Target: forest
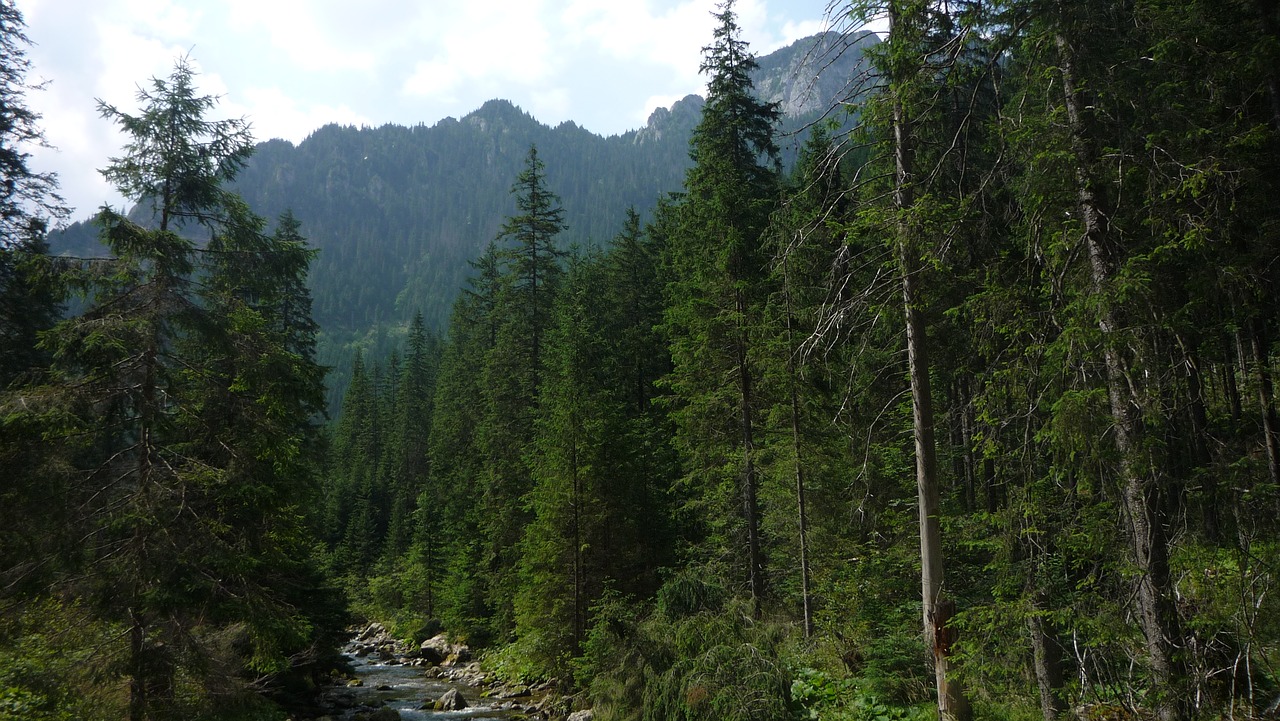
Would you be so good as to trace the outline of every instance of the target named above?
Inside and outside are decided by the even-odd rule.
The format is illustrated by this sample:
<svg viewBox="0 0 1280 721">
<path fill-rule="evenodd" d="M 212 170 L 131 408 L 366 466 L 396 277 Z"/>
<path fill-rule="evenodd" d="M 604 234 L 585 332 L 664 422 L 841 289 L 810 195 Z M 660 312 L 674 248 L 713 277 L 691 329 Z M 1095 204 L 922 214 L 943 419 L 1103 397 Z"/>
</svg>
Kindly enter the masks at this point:
<svg viewBox="0 0 1280 721">
<path fill-rule="evenodd" d="M 0 173 L 0 608 L 0 719 L 278 719 L 307 717 L 307 698 L 341 662 L 336 650 L 354 622 L 375 620 L 416 643 L 440 630 L 477 650 L 487 671 L 511 683 L 545 684 L 598 721 L 1268 719 L 1280 713 L 1280 425 L 1273 379 L 1280 321 L 1280 5 L 1270 0 L 855 0 L 830 4 L 832 28 L 851 32 L 884 18 L 889 27 L 829 120 L 812 123 L 795 167 L 783 170 L 777 106 L 758 97 L 733 0 L 722 1 L 701 64 L 708 85 L 679 191 L 619 214 L 610 243 L 565 243 L 573 223 L 538 145 L 521 148 L 511 211 L 478 258 L 442 332 L 417 315 L 391 353 L 355 353 L 339 410 L 328 419 L 310 298 L 305 214 L 263 218 L 230 188 L 253 147 L 243 120 L 211 120 L 217 99 L 196 94 L 188 62 L 139 90 L 139 109 L 98 108 L 130 141 L 103 174 L 152 217 L 104 210 L 95 221 L 110 258 L 51 255 L 45 236 L 63 214 L 53 178 L 27 166 L 22 144 L 40 140 L 39 120 L 24 107 L 26 36 L 13 0 L 0 0 Z"/>
</svg>

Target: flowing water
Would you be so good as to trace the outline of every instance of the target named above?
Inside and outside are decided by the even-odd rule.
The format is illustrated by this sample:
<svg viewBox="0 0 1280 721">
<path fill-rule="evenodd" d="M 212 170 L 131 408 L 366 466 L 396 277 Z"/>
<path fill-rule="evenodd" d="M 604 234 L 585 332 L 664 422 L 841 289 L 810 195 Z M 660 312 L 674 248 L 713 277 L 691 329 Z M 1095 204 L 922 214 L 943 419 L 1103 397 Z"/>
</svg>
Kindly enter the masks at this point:
<svg viewBox="0 0 1280 721">
<path fill-rule="evenodd" d="M 354 692 L 357 704 L 365 706 L 385 706 L 397 710 L 404 721 L 426 720 L 441 721 L 449 719 L 499 720 L 509 721 L 514 711 L 495 707 L 494 700 L 481 697 L 481 690 L 442 679 L 427 678 L 425 668 L 383 663 L 368 657 L 353 657 L 348 651 L 348 657 L 356 676 L 364 685 L 347 690 Z M 436 711 L 419 709 L 425 702 L 429 705 L 450 689 L 457 689 L 469 705 L 466 709 L 455 711 Z M 353 718 L 356 712 L 350 711 L 342 718 Z"/>
</svg>

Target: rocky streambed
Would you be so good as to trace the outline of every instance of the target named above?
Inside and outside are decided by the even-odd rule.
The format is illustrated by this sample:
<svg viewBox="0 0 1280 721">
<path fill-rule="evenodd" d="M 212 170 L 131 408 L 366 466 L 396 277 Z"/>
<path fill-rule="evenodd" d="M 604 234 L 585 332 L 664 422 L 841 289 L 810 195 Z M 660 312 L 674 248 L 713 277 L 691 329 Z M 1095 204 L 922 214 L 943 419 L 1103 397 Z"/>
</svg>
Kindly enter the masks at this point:
<svg viewBox="0 0 1280 721">
<path fill-rule="evenodd" d="M 473 661 L 468 647 L 451 643 L 441 635 L 414 646 L 393 639 L 381 624 L 374 623 L 360 630 L 343 650 L 353 670 L 353 676 L 324 691 L 319 700 L 326 714 L 321 721 L 403 721 L 459 719 L 492 720 L 527 719 L 590 721 L 590 711 L 568 714 L 567 704 L 546 687 L 508 687 L 498 684 Z"/>
</svg>

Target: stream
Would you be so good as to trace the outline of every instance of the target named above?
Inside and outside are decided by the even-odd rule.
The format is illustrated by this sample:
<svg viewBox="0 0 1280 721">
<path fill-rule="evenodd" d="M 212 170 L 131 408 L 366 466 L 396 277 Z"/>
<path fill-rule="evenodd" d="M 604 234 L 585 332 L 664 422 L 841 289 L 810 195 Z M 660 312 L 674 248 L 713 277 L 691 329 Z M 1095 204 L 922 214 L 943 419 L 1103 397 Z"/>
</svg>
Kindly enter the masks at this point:
<svg viewBox="0 0 1280 721">
<path fill-rule="evenodd" d="M 353 694 L 357 706 L 343 713 L 341 719 L 355 719 L 358 714 L 371 714 L 369 707 L 385 707 L 396 710 L 404 721 L 457 719 L 494 720 L 508 721 L 516 712 L 508 708 L 498 708 L 496 700 L 482 697 L 480 689 L 457 683 L 445 678 L 429 678 L 424 667 L 384 663 L 369 656 L 359 657 L 354 655 L 354 647 L 348 646 L 344 651 L 357 677 L 363 685 L 345 689 Z M 465 709 L 454 711 L 421 710 L 420 706 L 433 702 L 450 689 L 459 690 L 468 705 Z"/>
</svg>

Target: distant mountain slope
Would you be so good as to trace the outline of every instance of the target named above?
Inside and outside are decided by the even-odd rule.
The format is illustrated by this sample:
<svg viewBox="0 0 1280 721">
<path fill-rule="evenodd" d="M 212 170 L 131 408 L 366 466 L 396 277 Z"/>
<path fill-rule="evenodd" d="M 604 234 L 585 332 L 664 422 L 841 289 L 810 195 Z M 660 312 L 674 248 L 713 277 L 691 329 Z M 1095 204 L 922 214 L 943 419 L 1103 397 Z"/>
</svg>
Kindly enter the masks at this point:
<svg viewBox="0 0 1280 721">
<path fill-rule="evenodd" d="M 626 206 L 649 207 L 660 193 L 679 187 L 684 168 L 680 134 L 636 144 L 627 137 L 602 138 L 568 122 L 553 129 L 541 124 L 506 101 L 492 101 L 458 121 L 449 117 L 432 126 L 363 128 L 323 127 L 297 146 L 279 140 L 263 144 L 236 184 L 237 191 L 259 212 L 273 216 L 288 207 L 304 222 L 304 232 L 322 252 L 312 271 L 316 318 L 327 331 L 360 330 L 380 322 L 406 319 L 420 308 L 430 326 L 444 327 L 453 297 L 468 276 L 468 262 L 495 236 L 505 217 L 515 210 L 509 191 L 530 144 L 536 144 L 546 165 L 548 185 L 562 197 L 568 229 L 562 239 L 565 244 L 607 243 L 620 224 Z"/>
<path fill-rule="evenodd" d="M 380 354 L 417 310 L 430 326 L 445 329 L 453 300 L 469 276 L 469 261 L 479 254 L 515 207 L 509 192 L 531 143 L 546 164 L 547 186 L 561 196 L 568 228 L 561 239 L 565 246 L 608 242 L 620 227 L 628 205 L 646 214 L 663 194 L 680 189 L 689 162 L 687 141 L 700 118 L 702 98 L 690 95 L 670 108 L 655 109 L 644 128 L 604 138 L 569 122 L 550 128 L 505 100 L 492 100 L 461 119 L 447 118 L 432 125 L 359 128 L 331 125 L 318 129 L 297 145 L 280 139 L 262 142 L 234 186 L 255 211 L 271 219 L 291 208 L 311 243 L 321 251 L 311 273 L 315 317 L 323 330 L 320 361 L 340 367 L 347 363 L 355 344 Z M 778 102 L 785 115 L 779 142 L 786 160 L 793 158 L 806 133 L 802 131 L 845 96 L 850 79 L 863 70 L 862 49 L 876 40 L 873 35 L 844 36 L 829 33 L 802 40 L 760 59 L 756 83 L 764 99 Z M 90 254 L 94 232 L 79 224 L 53 240 L 56 251 Z M 338 373 L 332 396 L 341 391 L 343 373 Z"/>
</svg>

